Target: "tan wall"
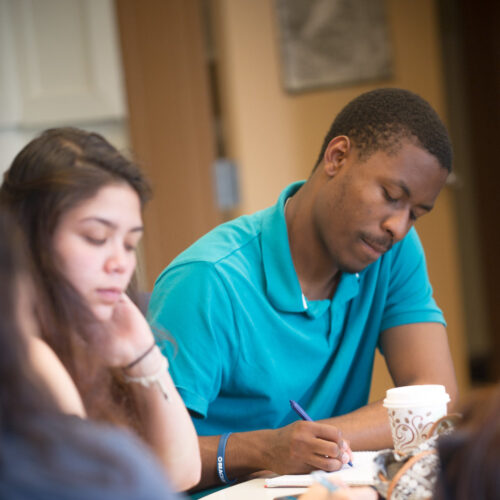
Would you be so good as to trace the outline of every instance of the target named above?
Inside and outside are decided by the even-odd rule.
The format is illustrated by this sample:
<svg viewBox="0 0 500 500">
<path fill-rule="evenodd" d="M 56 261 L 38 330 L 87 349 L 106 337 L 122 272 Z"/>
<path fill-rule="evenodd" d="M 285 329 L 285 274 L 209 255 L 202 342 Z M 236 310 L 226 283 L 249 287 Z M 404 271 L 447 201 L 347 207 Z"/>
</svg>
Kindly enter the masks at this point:
<svg viewBox="0 0 500 500">
<path fill-rule="evenodd" d="M 343 105 L 359 94 L 377 86 L 394 86 L 407 88 L 418 93 L 428 100 L 445 120 L 442 67 L 439 45 L 435 2 L 431 0 L 388 0 L 387 5 L 394 60 L 394 77 L 382 82 L 354 85 L 296 95 L 287 94 L 282 90 L 279 71 L 280 65 L 272 0 L 213 0 L 215 31 L 224 130 L 228 154 L 239 164 L 242 194 L 241 213 L 249 213 L 272 204 L 285 185 L 295 180 L 307 177 L 314 163 L 323 138 L 333 118 Z M 457 240 L 453 188 L 446 188 L 440 197 L 435 210 L 418 225 L 427 255 L 429 270 L 437 301 L 444 310 L 448 323 L 448 329 L 460 387 L 465 390 L 469 384 L 465 360 L 461 283 L 458 268 Z M 383 394 L 389 382 L 388 374 L 378 359 L 376 365 L 372 397 L 377 397 Z"/>
</svg>

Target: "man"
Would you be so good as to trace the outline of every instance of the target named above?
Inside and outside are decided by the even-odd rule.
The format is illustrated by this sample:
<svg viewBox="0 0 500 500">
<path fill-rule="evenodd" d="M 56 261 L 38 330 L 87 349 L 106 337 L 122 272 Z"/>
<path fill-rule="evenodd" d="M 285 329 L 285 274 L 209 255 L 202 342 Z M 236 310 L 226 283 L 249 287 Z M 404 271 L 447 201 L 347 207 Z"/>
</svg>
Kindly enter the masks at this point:
<svg viewBox="0 0 500 500">
<path fill-rule="evenodd" d="M 275 206 L 217 227 L 176 258 L 157 280 L 150 304 L 151 323 L 172 333 L 177 346 L 163 346 L 170 359 L 173 378 L 194 419 L 200 439 L 203 469 L 201 488 L 262 469 L 279 473 L 304 473 L 314 469 L 335 470 L 349 459 L 348 439 L 352 449 L 378 449 L 392 445 L 388 420 L 381 401 L 367 405 L 375 348 L 380 347 L 396 385 L 444 384 L 453 401 L 456 396 L 456 383 L 442 314 L 433 299 L 422 248 L 412 224 L 430 211 L 451 169 L 451 145 L 444 125 L 426 101 L 411 92 L 398 89 L 381 89 L 366 93 L 351 102 L 339 113 L 326 137 L 316 165 L 309 179 L 286 187 Z M 289 404 L 290 398 L 299 401 L 315 422 L 299 421 Z"/>
</svg>

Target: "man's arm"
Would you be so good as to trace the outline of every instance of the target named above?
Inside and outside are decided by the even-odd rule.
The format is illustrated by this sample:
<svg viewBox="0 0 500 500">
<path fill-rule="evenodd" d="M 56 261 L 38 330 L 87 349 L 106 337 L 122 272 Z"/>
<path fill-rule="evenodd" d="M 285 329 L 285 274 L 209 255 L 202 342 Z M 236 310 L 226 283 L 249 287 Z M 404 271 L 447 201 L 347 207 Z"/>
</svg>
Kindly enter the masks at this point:
<svg viewBox="0 0 500 500">
<path fill-rule="evenodd" d="M 389 371 L 396 387 L 400 386 L 424 384 L 443 384 L 451 399 L 448 410 L 452 410 L 457 398 L 457 385 L 445 328 L 441 323 L 414 323 L 391 328 L 381 333 L 381 345 Z M 334 425 L 340 429 L 353 450 L 375 450 L 393 446 L 386 409 L 382 405 L 382 401 L 377 401 L 348 414 L 323 421 Z"/>
<path fill-rule="evenodd" d="M 225 456 L 225 466 L 226 474 L 229 479 L 245 476 L 257 471 L 267 470 L 280 474 L 306 473 L 319 469 L 331 471 L 337 470 L 350 459 L 346 443 L 342 438 L 342 433 L 333 425 L 317 422 L 308 422 L 299 420 L 280 429 L 268 429 L 231 434 L 227 442 Z M 217 450 L 220 436 L 199 436 L 202 465 L 202 478 L 196 489 L 204 489 L 221 483 L 217 471 Z"/>
<path fill-rule="evenodd" d="M 347 460 L 341 456 L 347 451 L 344 437 L 353 450 L 377 450 L 393 446 L 387 413 L 380 400 L 348 414 L 316 422 L 298 421 L 280 429 L 255 431 L 232 434 L 227 442 L 225 465 L 228 478 L 240 477 L 259 470 L 270 470 L 278 474 L 295 473 L 305 473 L 315 469 L 336 470 Z M 448 409 L 452 409 L 457 397 L 457 387 L 445 327 L 439 323 L 416 323 L 390 328 L 382 333 L 381 344 L 390 373 L 396 386 L 423 384 L 444 384 L 451 399 Z M 216 467 L 219 436 L 199 437 L 202 460 L 202 479 L 197 488 L 206 488 L 220 483 Z"/>
<path fill-rule="evenodd" d="M 457 386 L 445 328 L 441 323 L 442 315 L 432 297 L 432 289 L 427 275 L 424 252 L 416 231 L 412 229 L 406 237 L 394 247 L 391 266 L 391 278 L 386 298 L 380 343 L 387 365 L 395 386 L 426 384 L 444 384 L 451 399 L 448 409 L 452 411 L 457 395 Z M 393 446 L 387 412 L 380 400 L 345 415 L 324 421 L 339 427 L 354 450 L 370 449 L 374 450 Z M 424 318 L 422 323 L 415 323 L 416 318 Z M 407 324 L 393 325 L 407 320 Z"/>
</svg>

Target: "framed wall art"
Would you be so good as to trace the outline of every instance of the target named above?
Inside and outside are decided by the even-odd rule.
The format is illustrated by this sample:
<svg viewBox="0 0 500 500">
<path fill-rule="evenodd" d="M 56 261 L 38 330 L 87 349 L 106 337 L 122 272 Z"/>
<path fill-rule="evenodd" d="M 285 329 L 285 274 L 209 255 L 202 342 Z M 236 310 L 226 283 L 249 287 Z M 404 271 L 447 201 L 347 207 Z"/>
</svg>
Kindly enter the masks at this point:
<svg viewBox="0 0 500 500">
<path fill-rule="evenodd" d="M 282 76 L 285 89 L 290 92 L 300 92 L 323 87 L 386 79 L 392 77 L 392 57 L 386 15 L 385 0 L 274 0 L 282 65 Z"/>
</svg>

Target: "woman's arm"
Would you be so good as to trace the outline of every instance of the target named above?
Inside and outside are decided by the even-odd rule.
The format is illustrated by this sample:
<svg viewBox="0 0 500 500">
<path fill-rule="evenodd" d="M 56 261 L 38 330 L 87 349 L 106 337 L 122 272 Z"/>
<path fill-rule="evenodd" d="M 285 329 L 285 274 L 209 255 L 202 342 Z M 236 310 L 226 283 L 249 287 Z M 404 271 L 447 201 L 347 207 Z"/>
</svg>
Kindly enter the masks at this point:
<svg viewBox="0 0 500 500">
<path fill-rule="evenodd" d="M 163 464 L 171 482 L 177 490 L 186 490 L 196 485 L 201 477 L 201 461 L 197 434 L 189 414 L 167 370 L 163 369 L 158 381 L 162 383 L 168 398 L 166 399 L 157 382 L 146 388 L 138 383 L 132 383 L 133 392 L 143 425 L 143 435 Z M 143 315 L 125 294 L 116 307 L 107 329 L 106 338 L 101 338 L 98 345 L 92 346 L 110 367 L 126 367 L 142 356 L 154 344 L 154 338 L 150 328 Z M 156 347 L 131 368 L 123 370 L 125 376 L 134 378 L 151 376 L 161 370 L 161 364 L 167 361 Z"/>
<path fill-rule="evenodd" d="M 164 370 L 159 381 L 163 384 L 163 390 L 154 382 L 148 389 L 134 382 L 133 391 L 143 424 L 145 438 L 164 464 L 169 478 L 177 490 L 183 491 L 193 487 L 199 482 L 201 475 L 201 461 L 197 435 L 190 416 L 167 370 Z M 156 373 L 164 358 L 157 346 L 143 360 L 131 369 L 125 371 L 126 375 L 132 377 L 142 377 Z"/>
</svg>

